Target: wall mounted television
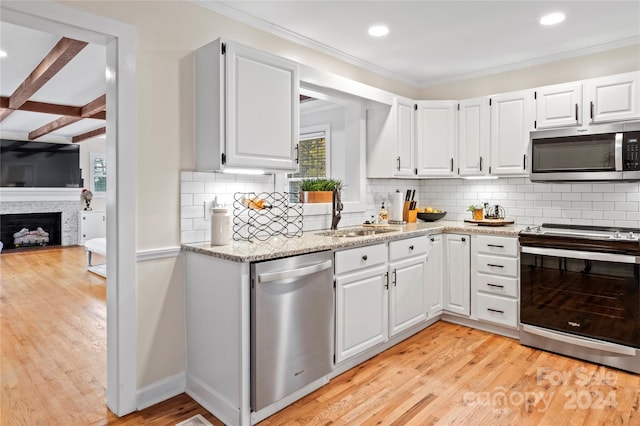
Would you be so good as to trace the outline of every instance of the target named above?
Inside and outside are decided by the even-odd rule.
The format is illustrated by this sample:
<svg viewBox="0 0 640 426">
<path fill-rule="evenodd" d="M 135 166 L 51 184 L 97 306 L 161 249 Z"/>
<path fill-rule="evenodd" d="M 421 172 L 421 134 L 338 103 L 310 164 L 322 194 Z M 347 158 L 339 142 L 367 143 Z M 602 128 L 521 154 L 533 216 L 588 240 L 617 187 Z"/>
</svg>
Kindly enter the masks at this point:
<svg viewBox="0 0 640 426">
<path fill-rule="evenodd" d="M 81 170 L 79 166 L 80 162 L 80 146 L 73 144 L 66 144 L 0 139 L 0 187 L 65 187 L 70 188 L 83 186 Z"/>
</svg>

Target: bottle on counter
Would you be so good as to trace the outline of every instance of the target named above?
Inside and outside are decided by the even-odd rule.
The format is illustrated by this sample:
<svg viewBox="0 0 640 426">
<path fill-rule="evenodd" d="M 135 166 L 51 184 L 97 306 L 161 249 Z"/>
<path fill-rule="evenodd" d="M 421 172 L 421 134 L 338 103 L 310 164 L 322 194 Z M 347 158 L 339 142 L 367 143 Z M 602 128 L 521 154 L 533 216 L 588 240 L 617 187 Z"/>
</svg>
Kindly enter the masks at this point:
<svg viewBox="0 0 640 426">
<path fill-rule="evenodd" d="M 381 224 L 387 224 L 388 222 L 388 212 L 385 207 L 384 204 L 384 202 L 382 202 L 378 217 L 379 220 L 377 221 Z"/>
</svg>

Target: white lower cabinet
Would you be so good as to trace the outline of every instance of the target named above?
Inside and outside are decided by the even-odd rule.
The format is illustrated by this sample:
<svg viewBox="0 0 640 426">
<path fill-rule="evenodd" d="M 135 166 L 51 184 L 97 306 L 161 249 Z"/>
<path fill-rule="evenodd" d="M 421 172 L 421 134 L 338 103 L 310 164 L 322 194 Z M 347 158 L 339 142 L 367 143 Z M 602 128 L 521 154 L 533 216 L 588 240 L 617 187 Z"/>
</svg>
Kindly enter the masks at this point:
<svg viewBox="0 0 640 426">
<path fill-rule="evenodd" d="M 387 248 L 386 244 L 380 244 L 335 252 L 336 282 L 336 363 L 339 363 L 387 340 L 388 336 L 388 283 Z"/>
<path fill-rule="evenodd" d="M 510 328 L 517 329 L 519 318 L 518 310 L 519 290 L 518 280 L 519 276 L 518 242 L 517 238 L 479 235 L 473 235 L 471 244 L 472 260 L 471 278 L 472 282 L 472 318 Z"/>
<path fill-rule="evenodd" d="M 106 235 L 106 213 L 103 211 L 80 211 L 78 214 L 78 245 L 83 245 L 86 241 L 94 238 L 105 237 Z"/>
<path fill-rule="evenodd" d="M 427 309 L 428 318 L 432 318 L 441 314 L 443 310 L 443 304 L 444 272 L 443 263 L 444 259 L 443 238 L 442 234 L 428 236 L 427 262 L 425 271 L 426 279 L 426 284 L 425 301 Z"/>
<path fill-rule="evenodd" d="M 389 273 L 389 335 L 393 336 L 400 332 L 424 321 L 427 317 L 427 309 L 425 301 L 426 283 L 427 237 L 422 236 L 389 243 L 390 258 Z"/>
<path fill-rule="evenodd" d="M 470 316 L 470 238 L 468 235 L 450 234 L 445 234 L 445 246 L 444 273 L 445 277 L 444 284 L 444 310 L 449 312 L 466 316 Z"/>
</svg>

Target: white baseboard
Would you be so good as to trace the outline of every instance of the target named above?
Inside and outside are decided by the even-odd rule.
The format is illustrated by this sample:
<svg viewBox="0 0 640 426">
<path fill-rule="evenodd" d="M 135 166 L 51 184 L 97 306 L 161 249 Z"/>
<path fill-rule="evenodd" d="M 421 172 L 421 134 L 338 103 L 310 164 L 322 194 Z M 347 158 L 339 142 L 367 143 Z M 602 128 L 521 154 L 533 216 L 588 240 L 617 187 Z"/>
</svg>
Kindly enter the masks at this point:
<svg viewBox="0 0 640 426">
<path fill-rule="evenodd" d="M 137 391 L 136 400 L 137 410 L 142 410 L 163 401 L 185 392 L 186 386 L 186 372 L 182 372 L 148 385 Z"/>
<path fill-rule="evenodd" d="M 200 380 L 187 373 L 188 385 L 186 391 L 188 395 L 220 420 L 226 425 L 240 425 L 242 422 L 240 408 L 226 399 L 215 390 Z"/>
</svg>

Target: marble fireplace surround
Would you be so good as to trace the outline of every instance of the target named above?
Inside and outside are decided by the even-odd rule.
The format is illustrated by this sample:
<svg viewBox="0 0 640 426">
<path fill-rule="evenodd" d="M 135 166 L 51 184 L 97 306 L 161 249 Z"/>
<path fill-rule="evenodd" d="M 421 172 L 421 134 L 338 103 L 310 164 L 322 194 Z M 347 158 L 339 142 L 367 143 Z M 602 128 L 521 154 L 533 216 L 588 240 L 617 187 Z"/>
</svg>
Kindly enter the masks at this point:
<svg viewBox="0 0 640 426">
<path fill-rule="evenodd" d="M 3 188 L 0 188 L 0 214 L 38 213 L 61 212 L 61 246 L 77 245 L 78 240 L 78 212 L 83 209 L 80 196 L 82 188 Z"/>
</svg>

